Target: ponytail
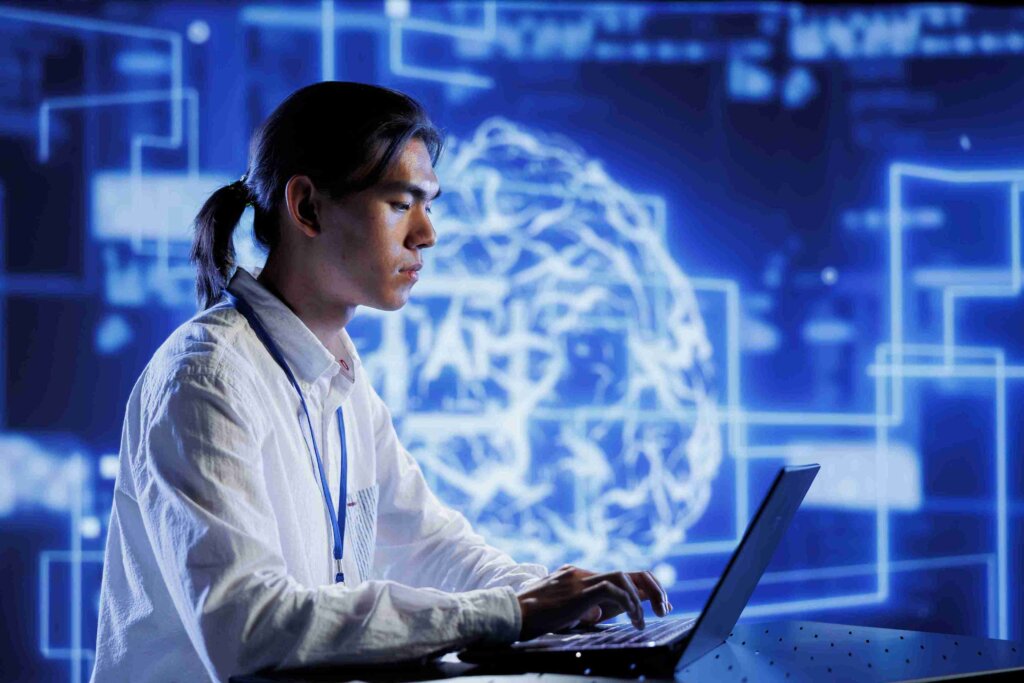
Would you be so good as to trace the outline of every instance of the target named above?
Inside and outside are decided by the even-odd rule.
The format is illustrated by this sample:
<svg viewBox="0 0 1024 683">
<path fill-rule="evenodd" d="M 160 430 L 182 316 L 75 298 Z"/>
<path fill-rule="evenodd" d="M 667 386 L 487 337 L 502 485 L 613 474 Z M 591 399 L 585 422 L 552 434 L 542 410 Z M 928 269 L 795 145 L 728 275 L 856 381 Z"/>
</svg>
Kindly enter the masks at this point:
<svg viewBox="0 0 1024 683">
<path fill-rule="evenodd" d="M 214 192 L 203 205 L 194 222 L 194 238 L 189 260 L 197 267 L 196 287 L 197 299 L 202 308 L 209 308 L 221 297 L 235 264 L 235 252 L 232 239 L 233 233 L 246 207 L 252 204 L 245 174 L 241 179 Z"/>
</svg>

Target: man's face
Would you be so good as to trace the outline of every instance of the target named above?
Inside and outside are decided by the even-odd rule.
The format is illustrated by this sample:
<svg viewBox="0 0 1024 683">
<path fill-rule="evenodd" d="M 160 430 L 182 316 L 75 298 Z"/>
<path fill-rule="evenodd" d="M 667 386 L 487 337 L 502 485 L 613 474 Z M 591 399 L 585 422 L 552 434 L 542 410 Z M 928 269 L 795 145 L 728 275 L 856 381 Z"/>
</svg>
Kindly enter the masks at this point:
<svg viewBox="0 0 1024 683">
<path fill-rule="evenodd" d="M 378 184 L 338 201 L 327 201 L 322 204 L 320 216 L 322 232 L 318 253 L 323 257 L 317 265 L 318 275 L 329 298 L 339 305 L 364 305 L 383 310 L 396 310 L 404 305 L 418 276 L 418 266 L 422 261 L 421 250 L 433 246 L 436 236 L 429 216 L 431 203 L 441 191 L 427 148 L 421 140 L 413 138 L 405 147 L 391 169 Z"/>
</svg>

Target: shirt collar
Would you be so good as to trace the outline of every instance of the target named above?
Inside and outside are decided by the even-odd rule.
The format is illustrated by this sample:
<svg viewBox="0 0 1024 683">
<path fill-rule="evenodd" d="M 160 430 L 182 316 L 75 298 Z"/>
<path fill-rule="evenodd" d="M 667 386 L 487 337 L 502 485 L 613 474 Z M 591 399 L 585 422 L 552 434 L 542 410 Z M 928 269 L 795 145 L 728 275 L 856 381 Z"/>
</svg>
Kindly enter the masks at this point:
<svg viewBox="0 0 1024 683">
<path fill-rule="evenodd" d="M 310 384 L 325 376 L 331 378 L 340 372 L 351 381 L 361 362 L 347 331 L 343 328 L 339 334 L 342 347 L 346 353 L 349 370 L 345 371 L 340 363 L 312 332 L 280 299 L 258 282 L 252 274 L 239 266 L 226 287 L 230 293 L 245 300 L 253 309 L 269 335 L 298 379 Z M 253 272 L 258 276 L 259 268 Z"/>
</svg>

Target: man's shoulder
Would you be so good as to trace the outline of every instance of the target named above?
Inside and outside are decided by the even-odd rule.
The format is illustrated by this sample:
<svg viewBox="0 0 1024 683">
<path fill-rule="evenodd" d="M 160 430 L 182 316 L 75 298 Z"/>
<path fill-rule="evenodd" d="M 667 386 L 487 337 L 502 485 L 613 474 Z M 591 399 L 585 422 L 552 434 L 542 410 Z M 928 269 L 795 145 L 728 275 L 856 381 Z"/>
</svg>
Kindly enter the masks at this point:
<svg viewBox="0 0 1024 683">
<path fill-rule="evenodd" d="M 162 384 L 200 379 L 225 382 L 234 386 L 244 385 L 257 371 L 253 354 L 253 342 L 255 338 L 244 319 L 235 308 L 226 303 L 220 303 L 198 313 L 177 327 L 157 349 L 143 372 L 143 384 Z"/>
</svg>

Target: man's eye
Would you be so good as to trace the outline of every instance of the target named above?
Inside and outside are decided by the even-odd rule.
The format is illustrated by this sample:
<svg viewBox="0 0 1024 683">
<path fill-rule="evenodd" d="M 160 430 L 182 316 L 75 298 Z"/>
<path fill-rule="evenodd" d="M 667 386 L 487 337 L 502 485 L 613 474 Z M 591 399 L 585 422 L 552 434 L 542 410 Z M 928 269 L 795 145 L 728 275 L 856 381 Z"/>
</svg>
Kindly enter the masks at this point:
<svg viewBox="0 0 1024 683">
<path fill-rule="evenodd" d="M 395 202 L 397 203 L 392 203 L 392 206 L 398 210 L 403 211 L 407 211 L 411 208 L 411 204 L 405 203 Z"/>
<path fill-rule="evenodd" d="M 428 214 L 432 214 L 432 210 L 431 206 L 426 206 L 425 209 Z"/>
</svg>

